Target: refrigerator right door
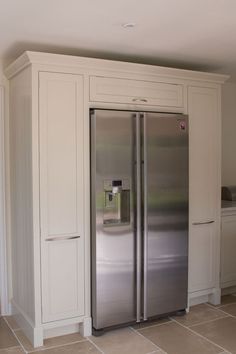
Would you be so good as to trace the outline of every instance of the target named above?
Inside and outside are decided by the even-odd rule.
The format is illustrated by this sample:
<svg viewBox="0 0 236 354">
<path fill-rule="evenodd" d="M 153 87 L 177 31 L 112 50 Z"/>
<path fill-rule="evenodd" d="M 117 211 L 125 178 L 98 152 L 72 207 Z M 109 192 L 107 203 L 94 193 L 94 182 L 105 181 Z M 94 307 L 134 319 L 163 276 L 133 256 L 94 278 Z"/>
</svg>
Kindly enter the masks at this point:
<svg viewBox="0 0 236 354">
<path fill-rule="evenodd" d="M 180 114 L 154 113 L 145 113 L 141 115 L 143 130 L 142 142 L 143 148 L 143 195 L 144 217 L 143 221 L 144 233 L 144 318 L 145 319 L 187 308 L 188 268 L 188 164 L 188 116 Z"/>
</svg>

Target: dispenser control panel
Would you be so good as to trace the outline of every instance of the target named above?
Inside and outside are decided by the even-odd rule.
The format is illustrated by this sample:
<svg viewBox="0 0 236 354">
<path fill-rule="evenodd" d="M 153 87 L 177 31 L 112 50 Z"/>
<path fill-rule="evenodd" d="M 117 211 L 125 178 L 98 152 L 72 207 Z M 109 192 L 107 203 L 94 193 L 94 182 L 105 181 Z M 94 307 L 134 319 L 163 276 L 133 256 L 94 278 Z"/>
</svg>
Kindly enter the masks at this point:
<svg viewBox="0 0 236 354">
<path fill-rule="evenodd" d="M 119 225 L 130 223 L 130 180 L 125 178 L 126 179 L 110 179 L 104 180 L 104 207 L 103 224 L 111 226 L 112 225 Z"/>
</svg>

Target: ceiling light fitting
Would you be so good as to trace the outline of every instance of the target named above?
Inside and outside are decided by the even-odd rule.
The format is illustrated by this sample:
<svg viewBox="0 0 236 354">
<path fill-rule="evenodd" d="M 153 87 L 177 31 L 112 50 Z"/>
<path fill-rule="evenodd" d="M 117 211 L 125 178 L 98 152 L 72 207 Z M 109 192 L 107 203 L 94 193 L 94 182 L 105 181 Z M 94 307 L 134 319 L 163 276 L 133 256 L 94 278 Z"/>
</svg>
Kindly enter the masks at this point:
<svg viewBox="0 0 236 354">
<path fill-rule="evenodd" d="M 136 24 L 132 22 L 128 22 L 130 23 L 126 23 L 122 25 L 124 28 L 131 28 L 135 27 Z"/>
</svg>

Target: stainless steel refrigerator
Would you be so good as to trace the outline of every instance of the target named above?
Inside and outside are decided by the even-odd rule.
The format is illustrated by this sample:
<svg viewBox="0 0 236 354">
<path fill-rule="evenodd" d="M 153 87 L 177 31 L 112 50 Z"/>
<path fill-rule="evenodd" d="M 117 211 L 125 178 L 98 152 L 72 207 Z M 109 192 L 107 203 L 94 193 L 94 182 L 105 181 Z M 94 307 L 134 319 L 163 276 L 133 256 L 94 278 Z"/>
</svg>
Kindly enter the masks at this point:
<svg viewBox="0 0 236 354">
<path fill-rule="evenodd" d="M 145 321 L 162 315 L 184 310 L 187 306 L 188 252 L 188 117 L 182 114 L 109 110 L 91 110 L 90 122 L 91 130 L 91 188 L 92 242 L 92 312 L 93 330 L 95 334 L 104 329 L 114 326 L 135 322 Z"/>
</svg>

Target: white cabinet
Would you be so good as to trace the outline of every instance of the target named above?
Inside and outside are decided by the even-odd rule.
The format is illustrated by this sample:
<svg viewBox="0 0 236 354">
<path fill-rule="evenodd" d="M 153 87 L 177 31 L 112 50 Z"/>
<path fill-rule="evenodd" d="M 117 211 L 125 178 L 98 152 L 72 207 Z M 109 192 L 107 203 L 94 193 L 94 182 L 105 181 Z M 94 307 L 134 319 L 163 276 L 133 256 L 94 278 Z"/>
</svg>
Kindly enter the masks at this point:
<svg viewBox="0 0 236 354">
<path fill-rule="evenodd" d="M 219 286 L 219 256 L 218 251 L 220 223 L 220 85 L 226 80 L 226 76 L 145 65 L 33 52 L 26 52 L 5 70 L 10 83 L 10 131 L 11 209 L 12 271 L 12 305 L 20 320 L 20 324 L 26 335 L 36 347 L 42 345 L 44 337 L 80 329 L 85 336 L 91 334 L 90 222 L 90 151 L 89 109 L 94 108 L 144 109 L 154 111 L 184 113 L 189 115 L 190 141 L 190 214 L 189 291 L 191 296 L 212 295 Z"/>
<path fill-rule="evenodd" d="M 83 76 L 55 73 L 40 73 L 39 77 L 39 112 L 40 178 L 40 204 L 41 226 L 42 272 L 42 308 L 43 322 L 58 320 L 84 315 L 84 230 L 83 225 L 84 221 L 83 198 Z"/>
<path fill-rule="evenodd" d="M 123 103 L 128 104 L 149 105 L 156 106 L 179 107 L 183 107 L 183 85 L 166 83 L 135 80 L 130 80 L 118 78 L 100 77 L 92 76 L 90 79 L 90 100 L 100 102 Z"/>
<path fill-rule="evenodd" d="M 214 236 L 214 225 L 210 224 L 204 224 L 202 225 L 190 226 L 189 253 L 189 291 L 194 292 L 212 288 L 214 287 L 214 249 L 215 245 Z"/>
<path fill-rule="evenodd" d="M 236 209 L 235 211 L 222 216 L 221 235 L 221 288 L 225 288 L 229 287 L 236 286 Z"/>
<path fill-rule="evenodd" d="M 219 271 L 216 259 L 217 251 L 219 248 L 219 214 L 220 192 L 220 124 L 218 90 L 213 88 L 208 88 L 192 86 L 188 88 L 188 103 L 190 134 L 189 136 L 190 148 L 190 172 L 189 186 L 190 184 L 189 207 L 190 236 L 189 245 L 189 292 L 209 291 L 213 288 L 219 287 L 217 281 Z"/>
<path fill-rule="evenodd" d="M 218 108 L 218 91 L 212 88 L 192 87 L 188 87 L 188 106 L 190 133 L 189 132 L 190 152 L 190 222 L 215 221 L 216 215 L 216 205 L 219 204 L 219 192 L 216 191 L 220 188 L 219 181 L 219 171 L 220 149 L 219 145 L 220 139 L 220 122 Z"/>
<path fill-rule="evenodd" d="M 71 238 L 73 239 L 49 241 L 42 245 L 42 319 L 43 323 L 76 317 L 84 315 L 84 256 L 83 241 Z"/>
</svg>

